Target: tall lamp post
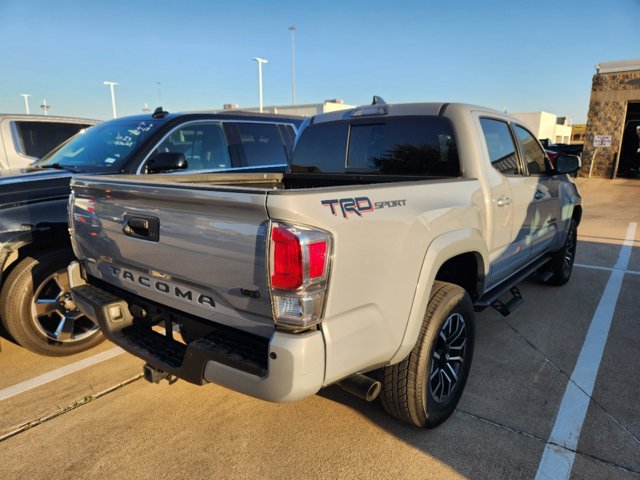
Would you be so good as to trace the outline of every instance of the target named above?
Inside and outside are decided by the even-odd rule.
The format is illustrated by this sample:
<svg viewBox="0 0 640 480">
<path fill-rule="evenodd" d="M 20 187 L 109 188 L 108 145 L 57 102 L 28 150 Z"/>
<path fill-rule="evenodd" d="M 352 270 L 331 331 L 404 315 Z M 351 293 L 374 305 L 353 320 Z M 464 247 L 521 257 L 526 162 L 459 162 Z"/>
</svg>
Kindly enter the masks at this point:
<svg viewBox="0 0 640 480">
<path fill-rule="evenodd" d="M 296 92 L 295 69 L 295 33 L 296 29 L 295 25 L 291 25 L 288 29 L 291 33 L 292 51 L 292 105 L 295 105 L 296 101 Z"/>
<path fill-rule="evenodd" d="M 28 98 L 32 95 L 28 94 L 20 94 L 24 99 L 26 114 L 29 115 L 30 113 L 29 102 Z"/>
<path fill-rule="evenodd" d="M 258 57 L 252 59 L 258 63 L 258 68 L 259 90 L 259 110 L 261 114 L 263 111 L 263 100 L 262 77 L 262 65 L 267 63 L 269 62 L 265 59 Z"/>
<path fill-rule="evenodd" d="M 120 84 L 116 83 L 118 82 L 106 81 L 105 80 L 104 85 L 108 85 L 110 88 L 112 107 L 113 118 L 117 118 L 116 106 L 115 99 L 115 94 L 114 87 Z"/>
</svg>

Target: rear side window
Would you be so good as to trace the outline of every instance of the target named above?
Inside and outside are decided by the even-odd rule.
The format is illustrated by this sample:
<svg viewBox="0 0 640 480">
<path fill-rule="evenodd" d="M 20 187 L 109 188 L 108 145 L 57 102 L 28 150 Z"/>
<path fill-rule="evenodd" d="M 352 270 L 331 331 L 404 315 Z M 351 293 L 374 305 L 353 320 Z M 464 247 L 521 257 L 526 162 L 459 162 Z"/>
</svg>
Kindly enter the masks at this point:
<svg viewBox="0 0 640 480">
<path fill-rule="evenodd" d="M 81 130 L 90 126 L 90 125 L 71 123 L 19 121 L 14 123 L 19 137 L 18 147 L 23 154 L 34 157 L 40 158 L 50 151 Z"/>
<path fill-rule="evenodd" d="M 357 173 L 391 175 L 426 176 L 458 176 L 460 172 L 458 153 L 453 130 L 448 120 L 440 117 L 396 117 L 352 121 L 351 125 L 346 121 L 341 121 L 312 125 L 303 132 L 295 151 L 292 171 L 301 171 L 335 173 Z M 300 170 L 303 165 L 307 170 Z"/>
<path fill-rule="evenodd" d="M 246 167 L 267 166 L 286 165 L 288 160 L 287 155 L 287 148 L 277 124 L 242 123 L 234 124 L 237 134 L 234 139 L 240 146 L 240 152 L 243 159 L 242 166 Z"/>
<path fill-rule="evenodd" d="M 502 121 L 493 119 L 483 118 L 480 121 L 484 137 L 492 166 L 504 175 L 517 175 L 520 173 L 518 163 L 515 144 L 509 128 L 508 124 Z"/>
</svg>

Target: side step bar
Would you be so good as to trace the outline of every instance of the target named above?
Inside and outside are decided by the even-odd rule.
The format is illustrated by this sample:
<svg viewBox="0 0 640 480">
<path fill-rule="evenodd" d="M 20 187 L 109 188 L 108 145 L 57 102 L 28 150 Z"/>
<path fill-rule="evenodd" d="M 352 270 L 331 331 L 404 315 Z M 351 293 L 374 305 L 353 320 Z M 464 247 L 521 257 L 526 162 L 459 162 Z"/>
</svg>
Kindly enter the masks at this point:
<svg viewBox="0 0 640 480">
<path fill-rule="evenodd" d="M 481 311 L 490 306 L 494 308 L 501 314 L 505 316 L 514 311 L 523 301 L 522 296 L 516 286 L 527 278 L 531 276 L 547 264 L 550 260 L 550 256 L 543 256 L 531 264 L 521 271 L 497 285 L 487 292 L 475 302 L 474 307 L 476 311 Z M 505 303 L 500 301 L 500 297 L 508 293 L 512 294 L 512 298 Z"/>
<path fill-rule="evenodd" d="M 495 310 L 502 315 L 506 317 L 511 313 L 519 306 L 523 303 L 522 295 L 517 287 L 513 287 L 509 290 L 512 296 L 507 302 L 503 302 L 500 300 L 496 300 L 492 303 L 491 307 Z"/>
</svg>

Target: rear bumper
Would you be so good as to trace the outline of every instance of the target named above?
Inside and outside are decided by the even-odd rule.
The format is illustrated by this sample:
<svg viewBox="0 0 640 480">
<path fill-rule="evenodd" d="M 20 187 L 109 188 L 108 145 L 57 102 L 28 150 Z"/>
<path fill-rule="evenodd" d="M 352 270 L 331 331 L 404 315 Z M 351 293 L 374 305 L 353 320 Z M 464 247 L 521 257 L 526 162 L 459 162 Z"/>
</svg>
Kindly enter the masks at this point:
<svg viewBox="0 0 640 480">
<path fill-rule="evenodd" d="M 186 345 L 139 322 L 131 315 L 128 300 L 103 289 L 86 283 L 81 278 L 79 264 L 75 262 L 69 267 L 73 298 L 79 310 L 97 322 L 110 340 L 154 367 L 195 384 L 212 382 L 251 396 L 273 402 L 295 401 L 314 394 L 321 388 L 324 379 L 325 357 L 324 341 L 321 332 L 317 331 L 300 334 L 275 332 L 268 340 L 233 329 L 221 326 L 205 336 L 192 341 Z"/>
</svg>

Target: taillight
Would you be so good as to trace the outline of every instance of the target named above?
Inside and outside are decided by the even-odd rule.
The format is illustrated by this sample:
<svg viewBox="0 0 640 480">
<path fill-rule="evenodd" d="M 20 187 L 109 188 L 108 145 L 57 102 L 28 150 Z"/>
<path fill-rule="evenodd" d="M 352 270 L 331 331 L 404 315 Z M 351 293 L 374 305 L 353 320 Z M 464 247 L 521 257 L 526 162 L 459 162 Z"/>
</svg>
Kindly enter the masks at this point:
<svg viewBox="0 0 640 480">
<path fill-rule="evenodd" d="M 300 242 L 296 235 L 282 228 L 274 228 L 272 231 L 273 253 L 273 266 L 271 278 L 271 282 L 272 288 L 290 290 L 294 290 L 301 286 L 303 282 L 303 265 L 302 252 Z"/>
<path fill-rule="evenodd" d="M 293 329 L 307 328 L 321 321 L 323 313 L 328 280 L 332 247 L 332 238 L 330 233 L 308 227 L 274 222 L 271 227 L 269 257 L 270 281 L 274 320 L 277 325 Z"/>
<path fill-rule="evenodd" d="M 321 277 L 324 273 L 326 261 L 327 242 L 317 242 L 309 245 L 309 276 L 311 279 Z"/>
</svg>

